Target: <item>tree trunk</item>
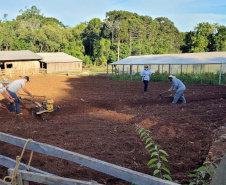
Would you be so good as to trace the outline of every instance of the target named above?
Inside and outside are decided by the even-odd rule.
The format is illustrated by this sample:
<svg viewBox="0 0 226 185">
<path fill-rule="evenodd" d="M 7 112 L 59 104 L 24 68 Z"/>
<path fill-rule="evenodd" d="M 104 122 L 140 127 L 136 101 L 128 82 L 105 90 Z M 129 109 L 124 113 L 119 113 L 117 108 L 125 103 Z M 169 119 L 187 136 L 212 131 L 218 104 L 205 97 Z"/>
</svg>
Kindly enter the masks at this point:
<svg viewBox="0 0 226 185">
<path fill-rule="evenodd" d="M 118 39 L 118 60 L 119 62 L 120 52 L 120 39 Z"/>
<path fill-rule="evenodd" d="M 112 29 L 112 46 L 114 42 L 114 29 Z"/>
<path fill-rule="evenodd" d="M 129 50 L 130 54 L 131 55 L 132 48 L 131 48 L 132 36 L 131 38 L 131 33 L 130 31 L 130 36 L 129 45 L 130 49 L 129 47 L 130 51 Z"/>
</svg>

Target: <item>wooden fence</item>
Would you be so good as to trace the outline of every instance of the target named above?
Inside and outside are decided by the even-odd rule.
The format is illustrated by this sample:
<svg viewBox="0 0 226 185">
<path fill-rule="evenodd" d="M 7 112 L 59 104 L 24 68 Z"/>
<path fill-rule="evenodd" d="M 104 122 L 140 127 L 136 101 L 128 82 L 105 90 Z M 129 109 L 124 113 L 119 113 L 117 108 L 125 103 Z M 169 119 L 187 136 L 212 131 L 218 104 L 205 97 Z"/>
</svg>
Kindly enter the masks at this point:
<svg viewBox="0 0 226 185">
<path fill-rule="evenodd" d="M 90 168 L 104 173 L 124 180 L 133 183 L 140 185 L 176 185 L 178 184 L 165 180 L 161 179 L 145 174 L 135 171 L 119 166 L 99 160 L 83 155 L 73 152 L 66 150 L 50 145 L 33 141 L 30 141 L 27 145 L 26 149 L 43 154 L 56 157 L 77 163 Z M 20 181 L 23 185 L 27 185 L 28 181 L 39 182 L 38 179 L 42 179 L 40 183 L 47 184 L 54 184 L 61 185 L 66 184 L 68 185 L 91 183 L 91 182 L 86 182 L 82 181 L 82 182 L 70 179 L 67 179 L 55 176 L 42 171 L 35 168 L 31 168 L 31 171 L 27 172 L 23 170 L 24 168 L 24 164 L 21 164 L 19 168 L 21 170 L 19 171 L 17 181 Z M 8 143 L 16 146 L 23 147 L 28 140 L 14 136 L 0 132 L 0 141 Z M 10 168 L 17 162 L 13 160 L 4 156 L 0 156 L 0 165 Z M 10 169 L 9 172 L 12 173 L 12 169 Z M 24 180 L 27 183 L 23 183 Z M 95 184 L 97 182 L 92 182 Z"/>
<path fill-rule="evenodd" d="M 24 76 L 28 75 L 43 74 L 47 74 L 47 69 L 43 69 L 41 68 L 38 70 L 27 69 L 25 70 L 20 70 L 10 69 L 6 71 L 5 69 L 0 69 L 0 76 L 7 76 L 5 75 L 12 77 L 10 78 L 17 76 Z"/>
<path fill-rule="evenodd" d="M 5 70 L 1 69 L 0 70 L 0 76 L 5 76 L 6 75 Z"/>
</svg>

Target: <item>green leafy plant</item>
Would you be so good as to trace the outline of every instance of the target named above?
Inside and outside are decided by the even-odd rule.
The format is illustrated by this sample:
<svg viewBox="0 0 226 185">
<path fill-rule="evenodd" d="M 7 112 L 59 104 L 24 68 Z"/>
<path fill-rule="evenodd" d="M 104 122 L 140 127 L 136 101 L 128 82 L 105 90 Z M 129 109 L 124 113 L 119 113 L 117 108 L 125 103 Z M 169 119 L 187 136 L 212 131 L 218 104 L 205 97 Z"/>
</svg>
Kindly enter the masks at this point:
<svg viewBox="0 0 226 185">
<path fill-rule="evenodd" d="M 151 156 L 151 158 L 147 164 L 149 167 L 150 168 L 154 168 L 153 176 L 172 181 L 172 179 L 170 175 L 171 174 L 170 170 L 165 167 L 165 162 L 168 162 L 166 156 L 168 156 L 167 152 L 164 150 L 163 150 L 161 146 L 156 144 L 152 137 L 150 135 L 151 133 L 152 132 L 136 125 L 136 130 L 143 142 L 144 140 L 146 145 L 145 148 L 147 149 Z"/>
<path fill-rule="evenodd" d="M 196 74 L 190 73 L 186 73 L 172 74 L 175 76 L 183 82 L 186 83 L 205 84 L 211 84 L 218 85 L 219 83 L 219 71 L 215 72 L 217 73 L 210 73 L 204 72 L 200 74 L 194 73 Z M 169 74 L 167 72 L 161 73 L 156 72 L 151 75 L 150 80 L 152 82 L 167 82 Z M 130 74 L 126 74 L 128 73 L 124 74 L 111 75 L 109 78 L 111 80 L 130 81 L 131 79 Z M 141 78 L 140 73 L 137 73 L 132 76 L 132 81 L 141 81 Z M 221 84 L 226 84 L 226 77 L 225 79 L 226 73 L 223 73 L 222 76 L 221 80 Z"/>
<path fill-rule="evenodd" d="M 194 178 L 195 182 L 192 182 L 188 185 L 207 185 L 209 181 L 210 182 L 213 177 L 215 171 L 218 166 L 216 163 L 208 161 L 204 162 L 204 165 L 199 168 L 194 170 L 195 173 L 194 174 L 190 174 L 187 176 Z"/>
</svg>

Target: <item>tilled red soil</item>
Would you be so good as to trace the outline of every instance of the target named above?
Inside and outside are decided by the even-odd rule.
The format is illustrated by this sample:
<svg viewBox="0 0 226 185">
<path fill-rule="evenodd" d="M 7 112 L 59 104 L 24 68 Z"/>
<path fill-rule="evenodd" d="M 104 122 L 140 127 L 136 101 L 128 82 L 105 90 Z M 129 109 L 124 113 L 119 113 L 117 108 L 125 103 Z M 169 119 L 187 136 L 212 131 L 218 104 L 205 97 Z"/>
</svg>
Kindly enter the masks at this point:
<svg viewBox="0 0 226 185">
<path fill-rule="evenodd" d="M 47 100 L 50 98 L 54 100 L 56 106 L 60 106 L 60 110 L 50 115 L 53 116 L 50 120 L 43 121 L 39 116 L 32 116 L 31 111 L 35 106 L 30 102 L 22 101 L 21 108 L 24 115 L 19 117 L 6 110 L 0 108 L 0 131 L 9 134 L 24 138 L 31 138 L 35 141 L 52 145 L 71 151 L 144 173 L 152 175 L 153 171 L 146 165 L 150 158 L 150 154 L 145 150 L 145 145 L 140 139 L 135 129 L 135 123 L 151 131 L 156 143 L 162 146 L 164 150 L 169 153 L 167 167 L 171 171 L 173 180 L 179 183 L 188 183 L 190 179 L 187 175 L 202 165 L 206 158 L 210 160 L 222 157 L 225 150 L 225 142 L 220 142 L 208 156 L 208 154 L 218 133 L 218 129 L 225 125 L 226 117 L 226 86 L 202 85 L 186 84 L 187 91 L 185 93 L 187 104 L 170 105 L 173 94 L 169 93 L 160 98 L 158 94 L 169 89 L 172 83 L 158 83 L 150 82 L 147 93 L 143 94 L 143 82 L 109 81 L 106 77 L 72 77 L 50 76 L 34 76 L 26 87 L 32 94 L 39 95 L 45 95 Z M 31 165 L 42 170 L 64 177 L 83 180 L 93 180 L 103 184 L 132 184 L 116 178 L 96 171 L 72 162 L 36 153 L 35 152 Z M 0 144 L 0 154 L 14 159 L 21 153 L 22 149 L 2 142 Z M 0 167 L 0 178 L 3 178 L 7 173 L 6 167 Z M 27 163 L 30 153 L 27 151 L 22 162 Z M 36 100 L 42 102 L 43 98 L 37 96 Z M 0 101 L 8 106 L 4 100 Z"/>
</svg>

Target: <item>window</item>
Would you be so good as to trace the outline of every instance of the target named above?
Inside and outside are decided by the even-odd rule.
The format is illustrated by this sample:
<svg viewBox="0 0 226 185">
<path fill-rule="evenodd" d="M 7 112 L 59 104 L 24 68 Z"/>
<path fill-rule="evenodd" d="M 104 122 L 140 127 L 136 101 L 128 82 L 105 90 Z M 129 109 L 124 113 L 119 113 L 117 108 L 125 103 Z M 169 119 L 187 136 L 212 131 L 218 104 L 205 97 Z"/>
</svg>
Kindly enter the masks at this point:
<svg viewBox="0 0 226 185">
<path fill-rule="evenodd" d="M 6 68 L 13 68 L 13 64 L 6 64 Z"/>
</svg>

